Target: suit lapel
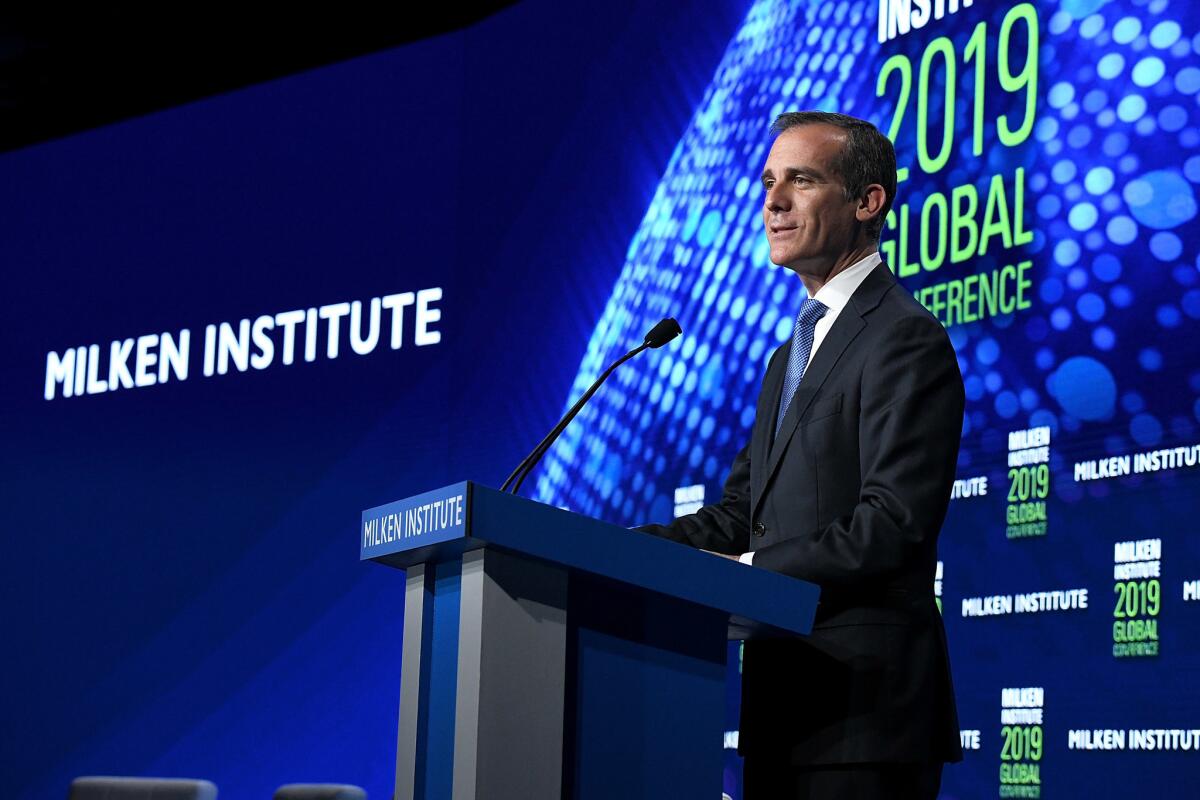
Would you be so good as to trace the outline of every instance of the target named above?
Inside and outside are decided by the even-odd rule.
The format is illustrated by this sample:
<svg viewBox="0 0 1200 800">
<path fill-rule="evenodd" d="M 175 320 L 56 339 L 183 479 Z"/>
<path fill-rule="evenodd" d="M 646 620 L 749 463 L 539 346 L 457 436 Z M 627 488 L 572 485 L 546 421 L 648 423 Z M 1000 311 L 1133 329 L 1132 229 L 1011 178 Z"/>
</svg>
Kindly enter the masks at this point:
<svg viewBox="0 0 1200 800">
<path fill-rule="evenodd" d="M 753 517 L 762 501 L 766 487 L 777 470 L 783 454 L 800 421 L 845 351 L 866 326 L 865 316 L 878 305 L 884 294 L 897 283 L 885 263 L 880 263 L 864 279 L 840 313 L 807 367 L 775 438 L 771 441 L 771 430 L 776 418 L 783 377 L 790 351 L 782 353 L 779 360 L 784 369 L 774 369 L 775 375 L 768 374 L 763 397 L 775 400 L 760 400 L 757 423 L 766 426 L 757 434 L 758 448 L 752 455 Z"/>
</svg>

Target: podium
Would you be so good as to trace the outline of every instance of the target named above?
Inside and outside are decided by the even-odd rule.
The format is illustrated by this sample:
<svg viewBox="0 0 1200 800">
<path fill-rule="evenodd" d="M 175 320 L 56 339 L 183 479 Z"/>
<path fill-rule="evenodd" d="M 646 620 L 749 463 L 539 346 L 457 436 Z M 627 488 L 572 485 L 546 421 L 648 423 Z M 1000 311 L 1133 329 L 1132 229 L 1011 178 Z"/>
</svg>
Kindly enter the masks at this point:
<svg viewBox="0 0 1200 800">
<path fill-rule="evenodd" d="M 809 633 L 818 599 L 817 586 L 469 482 L 464 482 L 362 512 L 360 558 L 406 571 L 395 800 L 493 798 L 502 800 L 664 798 L 718 798 L 721 788 L 727 640 Z"/>
</svg>

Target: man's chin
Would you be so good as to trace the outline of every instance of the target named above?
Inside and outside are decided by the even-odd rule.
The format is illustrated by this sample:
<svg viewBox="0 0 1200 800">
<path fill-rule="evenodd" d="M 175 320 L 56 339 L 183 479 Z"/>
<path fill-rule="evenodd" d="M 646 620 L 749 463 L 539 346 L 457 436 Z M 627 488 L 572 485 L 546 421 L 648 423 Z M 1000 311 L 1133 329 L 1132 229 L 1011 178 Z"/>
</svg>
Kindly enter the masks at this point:
<svg viewBox="0 0 1200 800">
<path fill-rule="evenodd" d="M 819 260 L 819 254 L 801 251 L 794 247 L 785 249 L 780 247 L 777 251 L 774 247 L 769 250 L 768 258 L 774 265 L 798 272 L 802 269 L 803 265 L 809 264 L 814 260 Z"/>
<path fill-rule="evenodd" d="M 768 254 L 768 257 L 771 263 L 778 267 L 795 270 L 792 264 L 795 264 L 795 259 L 790 256 L 793 254 L 780 254 L 777 256 L 774 252 Z"/>
<path fill-rule="evenodd" d="M 792 259 L 787 259 L 777 260 L 773 257 L 768 258 L 774 266 L 793 272 L 801 275 L 803 262 Z"/>
</svg>

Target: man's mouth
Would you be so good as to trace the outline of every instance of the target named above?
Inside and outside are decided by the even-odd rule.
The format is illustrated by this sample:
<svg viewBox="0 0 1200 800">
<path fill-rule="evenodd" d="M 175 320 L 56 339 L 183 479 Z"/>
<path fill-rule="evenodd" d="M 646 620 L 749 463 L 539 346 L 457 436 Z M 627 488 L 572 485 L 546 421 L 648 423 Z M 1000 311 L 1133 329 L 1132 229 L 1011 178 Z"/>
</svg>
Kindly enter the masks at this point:
<svg viewBox="0 0 1200 800">
<path fill-rule="evenodd" d="M 796 230 L 796 226 L 771 225 L 769 228 L 770 235 L 781 235 Z"/>
</svg>

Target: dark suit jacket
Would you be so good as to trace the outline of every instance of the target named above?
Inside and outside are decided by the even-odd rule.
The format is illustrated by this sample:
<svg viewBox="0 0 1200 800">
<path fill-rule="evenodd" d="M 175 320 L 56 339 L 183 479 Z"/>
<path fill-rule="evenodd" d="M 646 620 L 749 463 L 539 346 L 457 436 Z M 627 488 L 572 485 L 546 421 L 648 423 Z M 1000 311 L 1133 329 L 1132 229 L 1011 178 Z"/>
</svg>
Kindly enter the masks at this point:
<svg viewBox="0 0 1200 800">
<path fill-rule="evenodd" d="M 805 639 L 748 641 L 744 647 L 740 753 L 771 755 L 798 765 L 890 761 L 956 761 L 962 758 L 944 629 L 933 595 L 937 538 L 947 510 L 961 436 L 965 392 L 955 354 L 943 326 L 901 286 L 882 262 L 865 278 L 837 318 L 809 364 L 776 438 L 773 431 L 791 343 L 784 343 L 772 356 L 763 382 L 751 439 L 734 461 L 720 501 L 664 526 L 650 525 L 641 530 L 729 555 L 754 550 L 754 566 L 805 579 L 822 587 L 813 634 Z"/>
</svg>

